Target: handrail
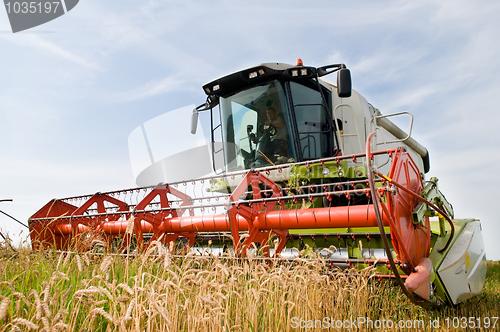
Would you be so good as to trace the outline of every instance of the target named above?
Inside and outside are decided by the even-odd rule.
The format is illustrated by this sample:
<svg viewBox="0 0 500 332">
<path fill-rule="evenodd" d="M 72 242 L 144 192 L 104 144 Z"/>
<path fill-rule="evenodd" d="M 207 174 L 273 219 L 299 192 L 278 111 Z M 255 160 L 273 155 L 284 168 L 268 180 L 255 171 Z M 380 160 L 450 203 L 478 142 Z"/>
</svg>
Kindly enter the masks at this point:
<svg viewBox="0 0 500 332">
<path fill-rule="evenodd" d="M 413 115 L 409 112 L 404 111 L 406 112 L 391 113 L 393 114 L 375 116 L 372 121 L 373 122 L 374 121 L 377 123 L 379 119 L 384 119 L 395 116 L 406 114 L 410 116 L 410 128 L 406 137 L 397 139 L 397 140 L 386 142 L 384 142 L 384 144 L 388 144 L 400 142 L 404 142 L 410 138 L 413 126 L 413 122 L 414 120 Z M 387 129 L 382 125 L 383 128 L 387 130 L 392 134 L 397 137 L 397 136 Z"/>
<path fill-rule="evenodd" d="M 340 104 L 335 107 L 333 111 L 334 123 L 337 129 L 337 133 L 339 134 L 339 138 L 342 137 L 342 150 L 344 150 L 344 141 L 343 137 L 346 136 L 357 136 L 358 138 L 358 142 L 360 150 L 358 151 L 363 151 L 362 141 L 355 116 L 355 112 L 354 112 L 352 107 L 348 104 Z M 339 129 L 337 124 L 337 120 L 336 113 L 338 108 L 345 106 L 349 108 L 350 108 L 353 116 L 354 125 L 356 133 L 354 134 L 344 134 L 340 135 Z"/>
</svg>

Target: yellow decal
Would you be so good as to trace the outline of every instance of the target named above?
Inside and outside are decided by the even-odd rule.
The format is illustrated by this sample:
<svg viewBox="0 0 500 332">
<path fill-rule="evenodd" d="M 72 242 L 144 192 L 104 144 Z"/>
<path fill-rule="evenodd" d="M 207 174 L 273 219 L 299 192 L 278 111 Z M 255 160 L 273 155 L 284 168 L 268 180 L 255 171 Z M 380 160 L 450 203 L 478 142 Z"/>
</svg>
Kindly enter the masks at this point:
<svg viewBox="0 0 500 332">
<path fill-rule="evenodd" d="M 465 255 L 466 267 L 466 269 L 468 269 L 470 265 L 470 261 L 469 252 L 467 251 Z"/>
<path fill-rule="evenodd" d="M 383 174 L 380 174 L 383 178 L 390 182 L 392 182 L 392 179 L 391 179 L 387 176 Z"/>
</svg>

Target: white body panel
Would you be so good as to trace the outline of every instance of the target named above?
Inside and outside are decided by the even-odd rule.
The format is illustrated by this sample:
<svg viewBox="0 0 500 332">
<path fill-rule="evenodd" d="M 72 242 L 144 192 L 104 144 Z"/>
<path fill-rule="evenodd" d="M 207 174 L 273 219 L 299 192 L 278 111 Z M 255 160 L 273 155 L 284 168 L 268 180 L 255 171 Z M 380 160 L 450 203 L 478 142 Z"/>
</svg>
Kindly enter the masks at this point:
<svg viewBox="0 0 500 332">
<path fill-rule="evenodd" d="M 336 85 L 329 81 L 322 78 L 323 83 L 332 90 L 332 98 L 333 118 L 342 121 L 343 127 L 342 133 L 339 138 L 342 152 L 342 154 L 346 155 L 358 153 L 364 153 L 366 150 L 366 139 L 369 134 L 376 131 L 376 136 L 372 140 L 371 151 L 391 149 L 404 146 L 407 150 L 423 174 L 425 173 L 422 158 L 419 154 L 410 148 L 385 129 L 377 125 L 375 117 L 380 114 L 364 97 L 354 90 L 350 98 L 339 98 L 336 92 Z M 375 156 L 375 165 L 379 168 L 380 172 L 387 174 L 389 172 L 390 162 L 388 155 Z"/>
<path fill-rule="evenodd" d="M 467 224 L 455 242 L 437 271 L 453 303 L 456 304 L 481 293 L 486 273 L 486 258 L 482 236 L 480 221 L 472 221 Z"/>
</svg>

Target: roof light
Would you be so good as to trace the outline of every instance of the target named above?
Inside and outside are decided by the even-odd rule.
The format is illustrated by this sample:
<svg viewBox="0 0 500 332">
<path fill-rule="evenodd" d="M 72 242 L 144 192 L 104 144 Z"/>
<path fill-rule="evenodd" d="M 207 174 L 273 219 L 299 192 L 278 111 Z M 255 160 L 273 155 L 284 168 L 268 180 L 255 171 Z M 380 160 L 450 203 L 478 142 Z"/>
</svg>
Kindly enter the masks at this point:
<svg viewBox="0 0 500 332">
<path fill-rule="evenodd" d="M 212 90 L 215 91 L 219 90 L 220 89 L 220 85 L 218 84 L 216 85 L 214 85 Z"/>
<path fill-rule="evenodd" d="M 292 70 L 291 73 L 293 77 L 297 77 L 298 75 L 298 70 Z"/>
<path fill-rule="evenodd" d="M 300 68 L 300 73 L 302 76 L 306 76 L 308 73 L 307 69 L 305 68 L 301 69 Z"/>
<path fill-rule="evenodd" d="M 254 78 L 258 76 L 258 74 L 256 71 L 254 72 L 249 73 L 249 79 L 250 79 Z"/>
<path fill-rule="evenodd" d="M 265 73 L 264 69 L 259 69 L 258 71 L 259 75 L 264 75 Z"/>
<path fill-rule="evenodd" d="M 296 66 L 303 66 L 303 62 L 300 58 L 296 60 Z"/>
</svg>

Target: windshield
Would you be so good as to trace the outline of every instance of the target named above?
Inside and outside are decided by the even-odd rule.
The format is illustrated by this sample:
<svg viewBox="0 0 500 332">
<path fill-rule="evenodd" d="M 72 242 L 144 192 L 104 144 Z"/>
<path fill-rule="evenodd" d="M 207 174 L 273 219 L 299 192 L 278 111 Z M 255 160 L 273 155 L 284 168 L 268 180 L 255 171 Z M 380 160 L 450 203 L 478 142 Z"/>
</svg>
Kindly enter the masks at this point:
<svg viewBox="0 0 500 332">
<path fill-rule="evenodd" d="M 293 142 L 290 138 L 292 134 L 287 101 L 282 84 L 277 80 L 245 90 L 231 96 L 220 99 L 220 110 L 222 130 L 224 145 L 224 158 L 227 172 L 275 164 L 281 164 L 295 161 L 296 157 L 294 153 Z"/>
</svg>

